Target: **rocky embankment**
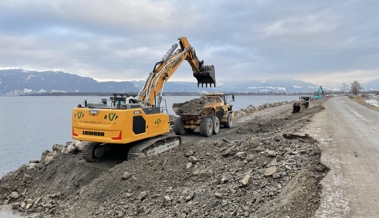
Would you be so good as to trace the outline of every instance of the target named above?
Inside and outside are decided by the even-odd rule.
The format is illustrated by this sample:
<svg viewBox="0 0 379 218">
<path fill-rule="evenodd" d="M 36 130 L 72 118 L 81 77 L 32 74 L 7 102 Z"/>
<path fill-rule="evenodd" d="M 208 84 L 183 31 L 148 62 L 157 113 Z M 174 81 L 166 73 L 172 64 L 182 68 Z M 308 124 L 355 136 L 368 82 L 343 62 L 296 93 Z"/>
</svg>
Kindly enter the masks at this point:
<svg viewBox="0 0 379 218">
<path fill-rule="evenodd" d="M 268 103 L 258 106 L 250 105 L 244 109 L 242 109 L 238 111 L 235 112 L 235 117 L 239 117 L 254 113 L 255 112 L 263 110 L 268 108 L 277 107 L 277 106 L 293 104 L 296 101 L 287 102 L 289 101 L 284 101 L 282 102 Z"/>
<path fill-rule="evenodd" d="M 180 147 L 158 155 L 129 161 L 88 163 L 81 158 L 82 143 L 74 142 L 63 145 L 54 145 L 52 151 L 45 151 L 40 161 L 33 161 L 6 175 L 0 181 L 0 203 L 11 205 L 13 209 L 25 213 L 32 213 L 36 217 L 308 217 L 312 216 L 319 205 L 321 186 L 319 182 L 329 170 L 320 163 L 321 152 L 318 146 L 318 142 L 309 136 L 299 133 L 313 115 L 323 109 L 320 105 L 298 114 L 287 112 L 284 117 L 265 120 L 255 119 L 230 129 L 224 129 L 215 137 L 204 138 L 198 135 L 182 136 L 194 138 L 195 142 L 185 143 Z M 250 107 L 235 113 L 242 117 L 247 113 L 254 113 L 258 110 Z M 276 103 L 260 108 L 274 107 Z"/>
</svg>

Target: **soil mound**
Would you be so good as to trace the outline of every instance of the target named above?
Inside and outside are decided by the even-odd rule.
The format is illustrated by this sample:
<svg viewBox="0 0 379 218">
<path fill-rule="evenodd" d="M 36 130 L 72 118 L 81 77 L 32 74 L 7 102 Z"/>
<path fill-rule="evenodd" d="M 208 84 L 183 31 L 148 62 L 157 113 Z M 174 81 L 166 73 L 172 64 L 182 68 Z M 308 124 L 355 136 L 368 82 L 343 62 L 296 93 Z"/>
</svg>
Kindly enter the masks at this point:
<svg viewBox="0 0 379 218">
<path fill-rule="evenodd" d="M 40 161 L 35 161 L 3 177 L 0 181 L 0 197 L 4 204 L 11 204 L 14 209 L 24 212 L 35 212 L 44 217 L 287 217 L 311 217 L 319 205 L 321 187 L 319 182 L 329 170 L 320 161 L 321 152 L 317 141 L 307 135 L 297 134 L 310 121 L 310 117 L 324 108 L 318 106 L 297 114 L 288 113 L 285 117 L 265 120 L 254 120 L 221 133 L 215 137 L 205 138 L 197 135 L 185 136 L 194 138 L 180 147 L 152 157 L 114 163 L 87 163 L 82 160 L 79 148 L 67 151 L 67 147 L 76 145 L 63 146 L 48 162 L 45 153 Z"/>
</svg>

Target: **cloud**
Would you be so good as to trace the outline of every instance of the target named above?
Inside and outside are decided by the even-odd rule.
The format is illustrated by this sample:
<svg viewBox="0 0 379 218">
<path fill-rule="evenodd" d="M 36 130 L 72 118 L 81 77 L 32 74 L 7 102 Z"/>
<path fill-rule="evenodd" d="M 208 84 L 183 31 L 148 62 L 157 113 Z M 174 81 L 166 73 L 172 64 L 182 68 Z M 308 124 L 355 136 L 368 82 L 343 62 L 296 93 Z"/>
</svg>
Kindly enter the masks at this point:
<svg viewBox="0 0 379 218">
<path fill-rule="evenodd" d="M 286 37 L 284 38 L 295 37 L 297 38 L 302 37 L 312 37 L 317 36 L 323 34 L 327 34 L 331 32 L 335 29 L 334 25 L 324 19 L 324 17 L 312 15 L 306 15 L 308 16 L 290 17 L 284 19 L 276 21 L 271 24 L 267 25 L 266 27 L 262 28 L 263 33 L 261 34 L 265 37 L 273 37 L 277 38 Z"/>
<path fill-rule="evenodd" d="M 19 0 L 2 0 L 0 4 L 0 47 L 0 68 L 23 68 L 33 70 L 61 70 L 103 80 L 118 80 L 145 79 L 155 64 L 176 41 L 178 37 L 187 36 L 200 59 L 204 59 L 205 64 L 215 64 L 217 81 L 223 82 L 232 80 L 286 78 L 313 80 L 343 82 L 355 75 L 363 80 L 376 77 L 378 68 L 379 48 L 379 25 L 378 18 L 379 2 L 373 0 L 303 1 L 238 0 L 234 1 L 195 1 L 185 2 L 178 0 L 153 1 L 149 0 L 132 1 L 120 0 L 95 0 L 90 2 L 82 0 L 31 1 Z M 171 80 L 194 80 L 189 64 L 183 63 Z"/>
</svg>

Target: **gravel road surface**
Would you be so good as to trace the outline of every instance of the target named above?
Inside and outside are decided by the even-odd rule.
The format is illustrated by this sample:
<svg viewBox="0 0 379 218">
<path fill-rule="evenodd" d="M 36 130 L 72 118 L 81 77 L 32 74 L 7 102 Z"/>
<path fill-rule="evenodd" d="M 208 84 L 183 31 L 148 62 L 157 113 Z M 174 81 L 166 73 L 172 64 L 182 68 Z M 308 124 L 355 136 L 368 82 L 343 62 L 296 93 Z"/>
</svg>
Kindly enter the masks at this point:
<svg viewBox="0 0 379 218">
<path fill-rule="evenodd" d="M 379 178 L 379 113 L 369 109 L 353 101 L 347 97 L 338 97 L 329 99 L 324 105 L 325 110 L 315 116 L 312 123 L 308 126 L 306 130 L 313 137 L 320 141 L 320 146 L 322 150 L 322 162 L 332 169 L 322 182 L 323 188 L 322 198 L 320 207 L 316 213 L 316 217 L 378 217 L 379 211 L 378 203 L 379 201 L 379 188 L 378 184 Z"/>
</svg>

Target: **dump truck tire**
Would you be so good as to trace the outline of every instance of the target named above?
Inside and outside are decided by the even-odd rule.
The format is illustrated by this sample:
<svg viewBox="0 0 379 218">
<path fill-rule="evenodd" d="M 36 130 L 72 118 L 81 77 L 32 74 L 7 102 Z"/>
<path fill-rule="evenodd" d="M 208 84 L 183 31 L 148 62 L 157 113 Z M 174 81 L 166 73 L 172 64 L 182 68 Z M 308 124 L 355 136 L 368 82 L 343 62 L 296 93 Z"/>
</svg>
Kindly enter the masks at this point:
<svg viewBox="0 0 379 218">
<path fill-rule="evenodd" d="M 180 117 L 176 119 L 174 125 L 174 131 L 176 135 L 185 135 L 186 133 L 186 131 L 184 127 L 184 123 L 182 119 Z"/>
<path fill-rule="evenodd" d="M 227 120 L 225 124 L 226 129 L 227 128 L 231 128 L 233 124 L 232 117 L 232 113 L 229 113 L 227 116 Z"/>
<path fill-rule="evenodd" d="M 203 136 L 208 137 L 212 135 L 213 131 L 213 123 L 211 118 L 203 118 L 200 123 L 200 134 Z"/>
<path fill-rule="evenodd" d="M 214 116 L 212 120 L 213 124 L 213 134 L 218 134 L 220 130 L 220 122 L 218 117 L 216 116 Z"/>
</svg>

